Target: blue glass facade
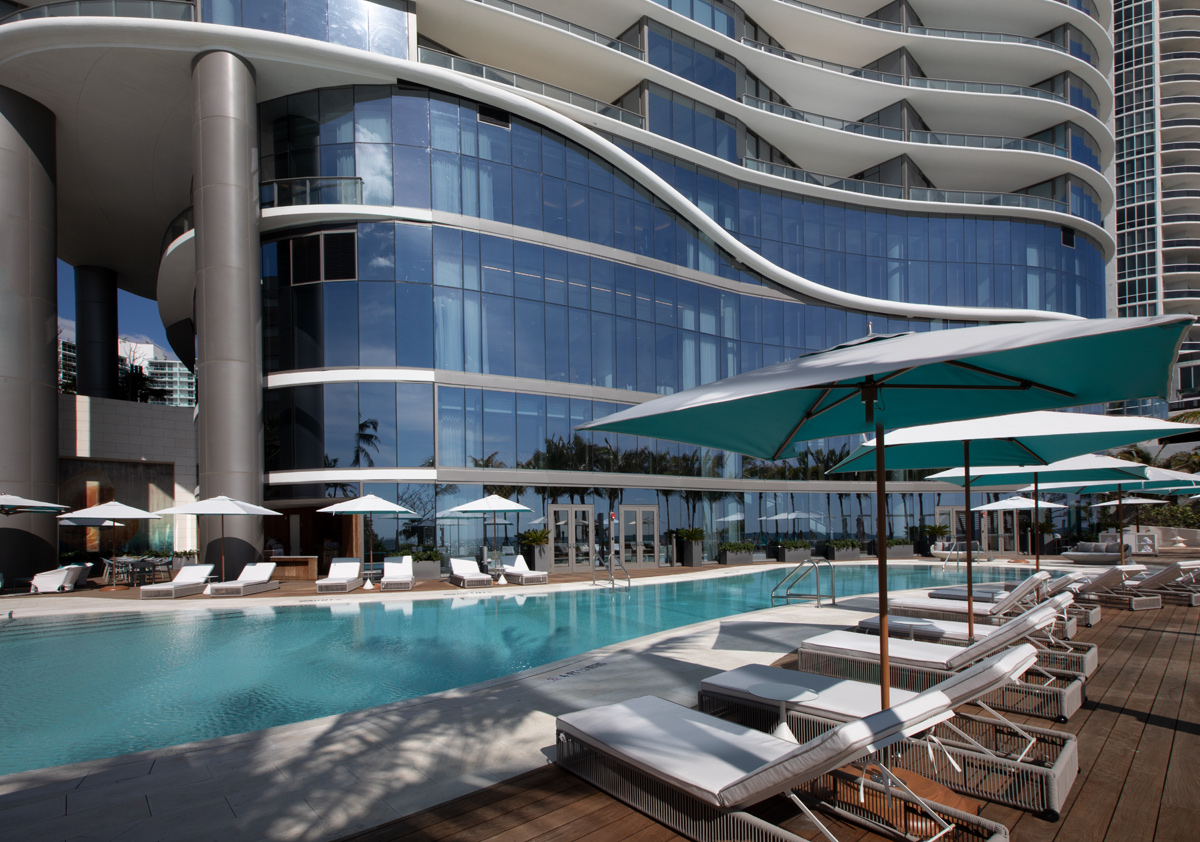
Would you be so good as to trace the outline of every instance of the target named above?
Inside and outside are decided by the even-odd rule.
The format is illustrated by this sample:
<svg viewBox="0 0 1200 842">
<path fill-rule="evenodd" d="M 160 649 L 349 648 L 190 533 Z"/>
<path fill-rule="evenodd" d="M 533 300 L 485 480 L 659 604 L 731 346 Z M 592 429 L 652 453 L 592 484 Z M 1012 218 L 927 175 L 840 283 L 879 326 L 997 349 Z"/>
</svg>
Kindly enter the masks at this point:
<svg viewBox="0 0 1200 842">
<path fill-rule="evenodd" d="M 411 7 L 408 0 L 207 0 L 201 4 L 201 22 L 244 27 L 287 34 L 399 58 L 409 58 L 409 14 Z"/>
</svg>

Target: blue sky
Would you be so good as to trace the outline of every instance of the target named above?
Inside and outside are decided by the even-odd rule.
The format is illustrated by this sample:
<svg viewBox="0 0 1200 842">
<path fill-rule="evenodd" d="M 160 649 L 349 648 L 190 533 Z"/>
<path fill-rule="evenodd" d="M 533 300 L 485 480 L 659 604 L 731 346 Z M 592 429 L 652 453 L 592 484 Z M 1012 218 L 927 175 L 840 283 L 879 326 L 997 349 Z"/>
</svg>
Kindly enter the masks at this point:
<svg viewBox="0 0 1200 842">
<path fill-rule="evenodd" d="M 118 290 L 118 331 L 120 336 L 144 342 L 150 341 L 162 348 L 172 360 L 177 358 L 168 343 L 155 301 Z M 59 324 L 65 338 L 74 338 L 75 311 L 74 270 L 60 259 L 57 264 L 57 277 Z"/>
</svg>

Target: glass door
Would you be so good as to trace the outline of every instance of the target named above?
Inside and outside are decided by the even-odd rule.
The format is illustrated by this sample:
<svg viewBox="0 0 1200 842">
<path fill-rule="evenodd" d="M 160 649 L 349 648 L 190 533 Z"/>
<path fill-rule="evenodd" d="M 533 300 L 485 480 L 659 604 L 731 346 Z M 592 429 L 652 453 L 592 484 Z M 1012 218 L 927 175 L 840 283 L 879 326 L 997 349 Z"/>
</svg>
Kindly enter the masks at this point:
<svg viewBox="0 0 1200 842">
<path fill-rule="evenodd" d="M 590 571 L 594 558 L 594 506 L 586 505 L 563 505 L 559 506 L 548 506 L 548 517 L 552 525 L 552 557 L 554 570 L 562 572 L 579 572 Z"/>
<path fill-rule="evenodd" d="M 621 552 L 622 561 L 627 568 L 658 567 L 659 561 L 658 506 L 620 506 L 619 513 Z"/>
</svg>

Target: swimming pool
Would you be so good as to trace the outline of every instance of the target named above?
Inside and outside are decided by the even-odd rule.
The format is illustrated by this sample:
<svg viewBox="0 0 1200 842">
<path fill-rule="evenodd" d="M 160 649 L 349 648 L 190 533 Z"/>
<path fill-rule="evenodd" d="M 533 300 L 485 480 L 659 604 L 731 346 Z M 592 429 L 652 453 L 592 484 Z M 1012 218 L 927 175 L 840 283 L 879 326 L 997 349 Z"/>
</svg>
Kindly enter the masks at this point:
<svg viewBox="0 0 1200 842">
<path fill-rule="evenodd" d="M 0 709 L 0 775 L 228 735 L 381 705 L 492 679 L 663 630 L 770 607 L 770 591 L 792 566 L 781 566 L 739 575 L 686 579 L 613 591 L 591 588 L 528 596 L 514 588 L 442 599 L 337 602 L 272 608 L 221 603 L 212 610 L 78 615 L 61 618 L 19 618 L 0 623 L 0 672 L 4 689 Z M 890 590 L 965 582 L 965 571 L 941 570 L 939 566 L 895 566 L 888 571 Z M 838 564 L 838 596 L 875 592 L 877 586 L 876 566 Z M 978 567 L 977 582 L 1022 579 L 1027 570 Z"/>
</svg>

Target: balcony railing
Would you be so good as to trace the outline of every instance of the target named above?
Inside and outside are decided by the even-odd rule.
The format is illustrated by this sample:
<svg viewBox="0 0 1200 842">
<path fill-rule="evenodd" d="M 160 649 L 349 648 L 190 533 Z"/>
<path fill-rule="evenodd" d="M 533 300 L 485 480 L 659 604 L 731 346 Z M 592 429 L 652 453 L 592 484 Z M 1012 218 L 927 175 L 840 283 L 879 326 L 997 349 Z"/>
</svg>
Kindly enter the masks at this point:
<svg viewBox="0 0 1200 842">
<path fill-rule="evenodd" d="M 1061 213 L 1070 213 L 1070 208 L 1067 202 L 1025 194 L 946 190 L 930 188 L 909 188 L 909 198 L 914 200 L 990 206 L 1016 207 L 1043 210 Z"/>
<path fill-rule="evenodd" d="M 168 225 L 163 238 L 160 249 L 160 256 L 165 253 L 171 243 L 188 232 L 194 229 L 194 207 L 188 207 L 175 217 Z"/>
<path fill-rule="evenodd" d="M 644 117 L 608 103 L 527 77 L 423 47 L 418 50 L 419 61 L 514 87 L 518 89 L 550 98 L 595 112 L 638 128 L 644 128 Z"/>
<path fill-rule="evenodd" d="M 59 2 L 29 7 L 0 18 L 0 25 L 20 21 L 50 17 L 125 17 L 179 21 L 194 21 L 196 17 L 194 3 L 172 0 L 70 0 L 66 2 Z"/>
<path fill-rule="evenodd" d="M 504 10 L 519 16 L 539 22 L 568 32 L 614 50 L 642 59 L 644 55 L 642 50 L 618 40 L 570 22 L 506 0 L 474 0 L 484 5 Z"/>
<path fill-rule="evenodd" d="M 901 75 L 843 65 L 799 54 L 745 38 L 741 41 L 746 46 L 802 64 L 841 73 L 853 77 L 899 85 L 931 89 L 977 93 L 1016 95 L 1053 100 L 1063 102 L 1067 101 L 1065 96 L 1046 90 L 1015 85 L 935 79 L 923 77 L 905 77 Z"/>
<path fill-rule="evenodd" d="M 805 183 L 867 195 L 903 199 L 903 188 L 895 185 L 845 178 L 806 171 L 801 169 L 751 158 L 744 158 L 741 163 L 745 168 Z"/>
<path fill-rule="evenodd" d="M 282 179 L 264 182 L 260 186 L 260 203 L 263 208 L 302 206 L 320 204 L 340 204 L 359 205 L 363 204 L 363 180 L 358 177 L 308 177 L 300 178 Z"/>
</svg>

